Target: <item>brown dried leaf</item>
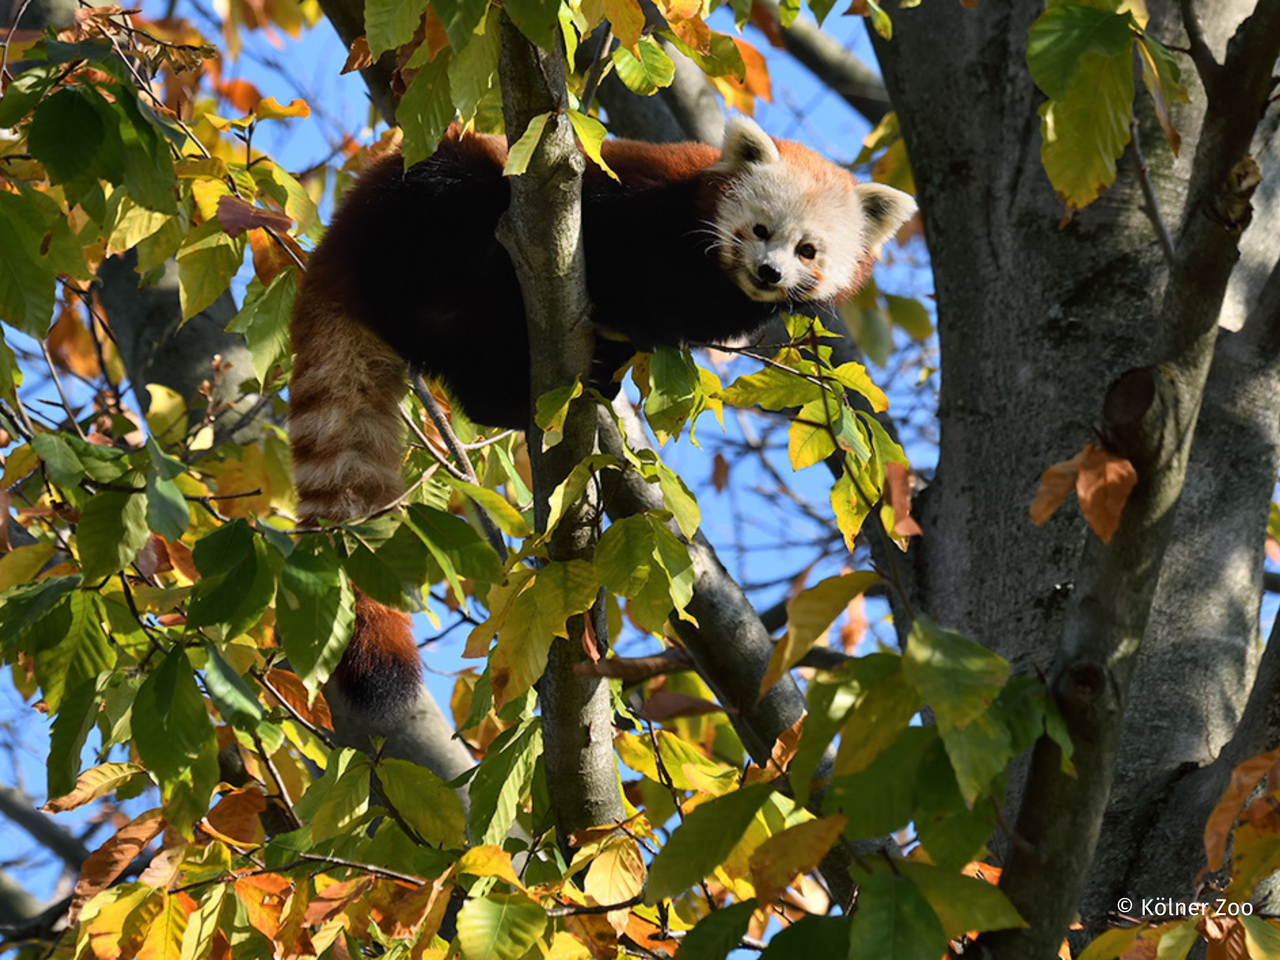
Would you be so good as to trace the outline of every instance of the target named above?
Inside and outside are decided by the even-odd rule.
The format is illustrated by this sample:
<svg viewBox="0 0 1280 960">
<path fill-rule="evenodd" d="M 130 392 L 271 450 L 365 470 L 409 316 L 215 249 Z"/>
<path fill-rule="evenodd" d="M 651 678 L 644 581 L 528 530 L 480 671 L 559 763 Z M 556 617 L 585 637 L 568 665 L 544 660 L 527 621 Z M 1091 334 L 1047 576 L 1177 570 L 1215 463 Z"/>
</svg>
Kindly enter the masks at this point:
<svg viewBox="0 0 1280 960">
<path fill-rule="evenodd" d="M 711 480 L 712 484 L 717 493 L 723 492 L 728 485 L 730 470 L 729 462 L 719 453 L 714 456 Z"/>
<path fill-rule="evenodd" d="M 308 706 L 309 694 L 295 673 L 279 669 L 270 669 L 265 676 L 272 688 L 303 719 L 316 726 L 332 729 L 332 719 L 327 704 L 321 695 L 317 695 L 314 701 Z"/>
<path fill-rule="evenodd" d="M 894 534 L 899 537 L 920 536 L 923 532 L 911 515 L 912 493 L 915 483 L 915 476 L 909 469 L 896 462 L 890 462 L 886 465 L 885 498 L 893 511 L 894 521 Z"/>
<path fill-rule="evenodd" d="M 726 711 L 721 705 L 702 698 L 680 693 L 659 690 L 651 694 L 644 702 L 637 714 L 641 719 L 660 722 L 679 717 L 697 716 Z"/>
<path fill-rule="evenodd" d="M 82 866 L 68 914 L 68 923 L 74 925 L 84 904 L 99 892 L 112 884 L 149 842 L 161 832 L 165 824 L 160 810 L 154 808 L 134 818 L 88 856 Z"/>
<path fill-rule="evenodd" d="M 339 74 L 346 74 L 358 70 L 362 70 L 372 66 L 373 60 L 366 36 L 361 35 L 352 42 L 346 61 Z"/>
<path fill-rule="evenodd" d="M 260 816 L 266 808 L 266 798 L 256 786 L 249 786 L 226 793 L 205 816 L 203 826 L 209 833 L 218 839 L 238 847 L 260 846 L 264 839 L 264 831 Z"/>
<path fill-rule="evenodd" d="M 1092 530 L 1105 543 L 1109 543 L 1119 525 L 1122 511 L 1137 480 L 1137 473 L 1131 462 L 1092 444 L 1086 444 L 1085 461 L 1081 467 L 1076 487 L 1082 513 Z"/>
<path fill-rule="evenodd" d="M 292 219 L 285 214 L 266 210 L 235 196 L 226 194 L 218 198 L 217 209 L 217 219 L 223 230 L 228 236 L 236 237 L 246 229 L 260 228 L 270 228 L 282 233 L 288 231 L 293 225 Z"/>
<path fill-rule="evenodd" d="M 1264 777 L 1280 778 L 1280 747 L 1271 751 L 1251 757 L 1243 761 L 1233 769 L 1229 785 L 1206 821 L 1204 837 L 1208 871 L 1218 871 L 1222 865 L 1226 843 L 1234 823 L 1246 798 Z"/>
</svg>

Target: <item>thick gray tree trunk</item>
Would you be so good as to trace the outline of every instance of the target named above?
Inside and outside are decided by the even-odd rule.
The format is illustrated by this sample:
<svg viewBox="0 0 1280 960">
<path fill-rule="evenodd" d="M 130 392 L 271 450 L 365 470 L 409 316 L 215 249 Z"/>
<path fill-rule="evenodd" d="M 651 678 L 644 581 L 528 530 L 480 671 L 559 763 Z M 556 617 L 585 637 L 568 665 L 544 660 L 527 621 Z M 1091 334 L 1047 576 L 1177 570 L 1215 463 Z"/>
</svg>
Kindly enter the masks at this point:
<svg viewBox="0 0 1280 960">
<path fill-rule="evenodd" d="M 1128 156 L 1119 161 L 1120 181 L 1100 200 L 1061 226 L 1064 211 L 1040 165 L 1039 94 L 1027 73 L 1024 42 L 1041 5 L 1005 1 L 977 5 L 931 4 L 896 12 L 892 42 L 876 40 L 877 52 L 911 157 L 934 272 L 942 364 L 939 461 L 936 475 L 917 505 L 924 536 L 913 541 L 909 561 L 912 606 L 994 648 L 1021 674 L 1049 673 L 1088 531 L 1071 501 L 1041 530 L 1032 526 L 1027 513 L 1042 469 L 1075 454 L 1092 437 L 1107 386 L 1123 371 L 1155 361 L 1161 334 L 1160 296 L 1168 273 Z M 1189 896 L 1204 854 L 1194 841 L 1203 827 L 1205 777 L 1195 778 L 1201 806 L 1171 802 L 1191 773 L 1215 759 L 1236 730 L 1257 668 L 1259 603 L 1267 506 L 1275 483 L 1280 385 L 1265 329 L 1277 323 L 1275 315 L 1255 317 L 1257 328 L 1219 340 L 1170 542 L 1130 692 L 1113 791 L 1081 913 L 1086 924 L 1099 921 L 1120 896 Z M 1162 213 L 1176 237 L 1206 99 L 1188 57 L 1178 57 L 1193 100 L 1175 113 L 1184 144 L 1176 164 L 1151 119 L 1150 101 L 1140 89 L 1136 107 Z M 1271 212 L 1275 192 L 1260 191 L 1223 312 L 1238 321 L 1247 314 L 1280 249 L 1280 223 Z M 1211 50 L 1222 61 L 1226 40 L 1254 4 L 1234 1 L 1199 4 Z M 1150 32 L 1167 43 L 1186 43 L 1176 4 L 1152 2 Z M 1254 142 L 1264 184 L 1280 177 L 1275 148 Z M 1246 738 L 1256 750 L 1268 746 L 1264 723 Z"/>
</svg>

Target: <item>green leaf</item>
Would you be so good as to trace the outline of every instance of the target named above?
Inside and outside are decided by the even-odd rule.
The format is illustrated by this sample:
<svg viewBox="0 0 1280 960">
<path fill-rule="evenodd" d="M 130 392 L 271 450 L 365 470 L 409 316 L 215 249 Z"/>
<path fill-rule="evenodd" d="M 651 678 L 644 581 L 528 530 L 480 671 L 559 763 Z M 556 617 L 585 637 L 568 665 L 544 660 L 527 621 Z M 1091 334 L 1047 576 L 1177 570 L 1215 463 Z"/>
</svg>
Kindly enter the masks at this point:
<svg viewBox="0 0 1280 960">
<path fill-rule="evenodd" d="M 182 493 L 172 479 L 186 471 L 181 462 L 165 454 L 153 438 L 148 437 L 146 443 L 150 461 L 146 474 L 146 521 L 150 530 L 169 542 L 177 541 L 185 531 L 190 519 L 190 509 Z"/>
<path fill-rule="evenodd" d="M 954 940 L 962 940 L 968 931 L 982 932 L 1015 928 L 1025 928 L 1027 924 L 999 888 L 987 882 L 930 864 L 903 859 L 894 862 L 898 872 L 910 880 L 935 913 L 947 937 Z"/>
<path fill-rule="evenodd" d="M 277 273 L 268 286 L 264 287 L 256 277 L 249 283 L 241 310 L 226 326 L 229 331 L 244 334 L 250 353 L 254 372 L 260 384 L 265 385 L 273 368 L 289 355 L 289 325 L 297 289 L 297 269 L 290 267 Z"/>
<path fill-rule="evenodd" d="M 566 478 L 557 485 L 548 500 L 549 514 L 546 526 L 547 533 L 555 530 L 567 510 L 580 499 L 584 491 L 599 471 L 618 467 L 618 461 L 609 454 L 596 453 L 589 455 L 575 464 Z"/>
<path fill-rule="evenodd" d="M 859 886 L 858 909 L 851 923 L 848 956 L 852 958 L 869 957 L 892 958 L 896 960 L 936 960 L 948 952 L 947 935 L 929 903 L 909 877 L 880 868 L 869 874 L 856 873 Z"/>
<path fill-rule="evenodd" d="M 131 563 L 148 540 L 149 532 L 147 525 L 147 496 L 140 490 L 132 494 L 119 491 L 102 491 L 91 497 L 82 511 L 77 528 L 76 544 L 84 579 L 92 583 L 119 571 Z"/>
<path fill-rule="evenodd" d="M 106 132 L 98 112 L 78 88 L 64 88 L 43 101 L 36 110 L 28 131 L 28 147 L 31 154 L 44 165 L 55 183 L 72 183 L 93 174 L 97 155 L 106 137 Z"/>
<path fill-rule="evenodd" d="M 418 612 L 423 609 L 421 591 L 435 567 L 428 547 L 410 525 L 399 523 L 390 537 L 379 541 L 367 540 L 355 532 L 346 532 L 343 536 L 347 554 L 342 565 L 356 586 L 373 599 L 394 609 Z"/>
<path fill-rule="evenodd" d="M 887 303 L 889 315 L 893 323 L 905 332 L 916 342 L 923 342 L 932 335 L 933 329 L 929 315 L 924 305 L 914 298 L 886 295 L 885 299 Z"/>
<path fill-rule="evenodd" d="M 1122 154 L 1130 138 L 1129 120 L 1134 96 L 1132 63 L 1128 54 L 1110 57 L 1091 52 L 1082 57 L 1081 66 L 1062 99 L 1051 100 L 1040 106 L 1042 143 L 1041 160 L 1052 185 L 1069 209 L 1083 208 L 1115 181 L 1116 161 Z"/>
<path fill-rule="evenodd" d="M 396 110 L 396 118 L 404 133 L 402 152 L 406 169 L 433 154 L 455 115 L 448 70 L 452 55 L 442 50 L 431 63 L 422 65 L 401 98 Z"/>
<path fill-rule="evenodd" d="M 664 505 L 672 514 L 683 536 L 688 539 L 694 538 L 700 523 L 700 511 L 694 496 L 679 476 L 661 462 L 657 462 L 655 466 Z"/>
<path fill-rule="evenodd" d="M 115 648 L 111 646 L 102 625 L 103 615 L 100 597 L 94 592 L 77 590 L 69 594 L 30 626 L 26 632 L 25 649 L 32 661 L 32 669 L 49 709 L 55 713 L 59 710 L 65 689 L 73 690 L 110 669 L 116 662 Z"/>
<path fill-rule="evenodd" d="M 821 397 L 804 405 L 792 421 L 788 431 L 788 453 L 793 472 L 823 461 L 836 450 L 833 427 L 840 419 L 843 406 L 843 400 L 825 391 Z"/>
<path fill-rule="evenodd" d="M 611 524 L 601 535 L 595 552 L 594 561 L 603 585 L 613 594 L 625 597 L 635 597 L 653 576 L 655 544 L 653 530 L 646 516 L 642 514 L 621 519 Z M 660 576 L 666 571 L 659 571 Z"/>
<path fill-rule="evenodd" d="M 137 89 L 130 83 L 111 86 L 110 90 L 116 101 L 107 107 L 117 118 L 114 128 L 109 122 L 108 130 L 114 129 L 120 140 L 124 169 L 124 186 L 135 201 L 151 209 L 170 214 L 177 213 L 176 192 L 176 177 L 169 145 L 159 126 L 159 118 L 139 100 Z M 177 133 L 178 142 L 186 141 L 186 134 Z"/>
<path fill-rule="evenodd" d="M 485 17 L 488 4 L 487 0 L 432 0 L 431 6 L 444 28 L 455 57 L 470 49 L 476 29 Z M 485 36 L 495 40 L 498 35 L 496 18 L 486 24 Z"/>
<path fill-rule="evenodd" d="M 962 727 L 943 726 L 940 722 L 938 729 L 953 767 L 961 794 L 969 804 L 975 803 L 985 794 L 992 792 L 1015 755 L 1009 730 L 998 718 L 988 711 Z"/>
<path fill-rule="evenodd" d="M 229 287 L 242 262 L 245 245 L 245 235 L 233 238 L 224 233 L 216 219 L 193 227 L 177 253 L 181 315 L 184 322 L 215 302 Z"/>
<path fill-rule="evenodd" d="M 482 101 L 497 87 L 500 43 L 499 17 L 496 8 L 488 14 L 483 34 L 473 34 L 466 27 L 470 17 L 482 17 L 488 0 L 447 0 L 443 4 L 437 0 L 432 6 L 449 34 L 453 55 L 448 72 L 453 102 L 464 125 L 473 120 Z M 459 34 L 458 43 L 454 41 L 454 33 Z"/>
<path fill-rule="evenodd" d="M 188 609 L 187 624 L 193 628 L 221 624 L 228 640 L 250 628 L 270 603 L 275 593 L 275 578 L 264 546 L 244 520 L 237 519 L 215 530 L 197 542 L 193 551 L 193 558 L 201 575 Z"/>
<path fill-rule="evenodd" d="M 1072 83 L 1085 67 L 1084 56 L 1092 52 L 1106 58 L 1123 57 L 1128 64 L 1132 33 L 1132 15 L 1084 5 L 1058 5 L 1047 8 L 1028 30 L 1026 58 L 1033 81 L 1051 100 L 1062 100 L 1068 97 Z"/>
<path fill-rule="evenodd" d="M 448 478 L 447 482 L 487 514 L 494 523 L 504 534 L 519 539 L 529 536 L 531 531 L 523 515 L 498 491 L 452 478 Z"/>
<path fill-rule="evenodd" d="M 675 955 L 675 960 L 725 960 L 739 945 L 748 928 L 753 913 L 758 906 L 754 898 L 713 911 L 701 919 L 680 943 Z"/>
<path fill-rule="evenodd" d="M 21 384 L 23 375 L 14 353 L 4 339 L 2 327 L 0 330 L 0 398 L 14 403 L 16 387 Z M 0 305 L 0 314 L 4 308 Z"/>
<path fill-rule="evenodd" d="M 701 396 L 701 377 L 697 367 L 688 351 L 667 347 L 661 347 L 651 355 L 649 363 L 650 389 L 644 403 L 645 417 L 661 446 L 669 437 L 678 437 L 684 423 L 694 414 Z"/>
<path fill-rule="evenodd" d="M 129 468 L 128 460 L 121 451 L 92 444 L 71 435 L 58 433 L 40 434 L 33 438 L 31 445 L 44 464 L 47 472 L 57 485 L 64 487 L 74 487 L 85 479 L 101 484 L 112 483 L 124 475 Z"/>
<path fill-rule="evenodd" d="M 466 816 L 458 797 L 441 779 L 429 770 L 409 761 L 388 758 L 377 765 L 378 777 L 385 796 L 407 823 L 430 845 L 457 849 L 465 845 Z"/>
<path fill-rule="evenodd" d="M 529 789 L 537 759 L 542 753 L 540 721 L 529 718 L 496 737 L 481 760 L 471 781 L 469 790 L 470 808 L 467 821 L 467 834 L 471 845 L 499 844 L 505 839 L 515 820 L 520 802 Z"/>
<path fill-rule="evenodd" d="M 547 916 L 541 905 L 526 895 L 519 893 L 504 894 L 492 892 L 482 898 L 468 900 L 459 912 L 457 919 L 457 938 L 464 960 L 517 960 L 526 954 L 542 934 L 547 922 Z"/>
<path fill-rule="evenodd" d="M 212 743 L 216 747 L 214 731 L 185 651 L 179 647 L 171 651 L 161 662 L 160 666 L 145 679 L 136 696 L 132 710 L 132 727 L 133 742 L 144 765 L 158 780 L 166 797 L 179 781 L 190 778 L 192 766 L 204 755 Z"/>
<path fill-rule="evenodd" d="M 462 519 L 439 510 L 419 504 L 411 504 L 408 509 L 408 521 L 428 545 L 438 562 L 447 563 L 449 570 L 456 570 L 457 574 L 481 584 L 500 583 L 504 577 L 503 563 L 488 542 Z"/>
<path fill-rule="evenodd" d="M 255 730 L 264 717 L 264 712 L 255 695 L 243 678 L 227 663 L 212 644 L 205 640 L 203 645 L 206 656 L 205 683 L 211 699 L 223 720 L 235 727 L 248 731 Z"/>
<path fill-rule="evenodd" d="M 515 143 L 511 145 L 504 171 L 505 176 L 514 176 L 523 174 L 527 169 L 551 114 L 547 112 L 536 116 L 530 119 L 525 131 Z"/>
<path fill-rule="evenodd" d="M 760 960 L 794 960 L 798 958 L 837 958 L 847 955 L 850 924 L 844 917 L 805 915 L 800 920 L 781 930 L 770 940 L 768 946 L 760 956 Z"/>
<path fill-rule="evenodd" d="M 614 49 L 611 56 L 619 77 L 632 92 L 644 96 L 649 96 L 670 85 L 674 78 L 674 64 L 668 55 L 652 38 L 642 37 L 637 45 L 640 54 L 638 58 L 622 45 Z"/>
<path fill-rule="evenodd" d="M 99 710 L 99 684 L 103 676 L 83 680 L 65 697 L 50 727 L 50 747 L 47 774 L 47 797 L 52 798 L 60 797 L 74 790 L 79 772 L 81 751 L 98 718 Z"/>
<path fill-rule="evenodd" d="M 319 223 L 319 216 L 315 201 L 295 177 L 267 158 L 256 159 L 250 169 L 254 181 L 264 194 L 277 202 L 288 216 L 295 221 L 297 232 L 305 234 Z"/>
<path fill-rule="evenodd" d="M 922 705 L 920 695 L 909 685 L 901 671 L 894 671 L 870 687 L 849 716 L 841 731 L 841 744 L 835 762 L 835 774 L 855 773 L 867 769 L 879 755 L 899 738 Z"/>
<path fill-rule="evenodd" d="M 1179 153 L 1181 138 L 1173 125 L 1169 110 L 1172 103 L 1189 101 L 1189 95 L 1180 81 L 1180 69 L 1168 49 L 1147 33 L 1136 37 L 1137 48 L 1141 55 L 1142 72 L 1144 83 L 1153 100 L 1157 118 L 1175 156 Z"/>
<path fill-rule="evenodd" d="M 399 0 L 368 0 L 365 5 L 365 32 L 370 52 L 375 60 L 385 51 L 397 49 L 411 40 L 426 10 L 427 0 L 410 0 L 406 3 Z"/>
<path fill-rule="evenodd" d="M 55 272 L 39 257 L 42 241 L 41 234 L 29 224 L 30 206 L 21 195 L 0 191 L 0 249 L 4 249 L 4 256 L 0 258 L 0 317 L 21 331 L 37 339 L 45 336 L 54 305 Z"/>
<path fill-rule="evenodd" d="M 276 612 L 277 634 L 295 672 L 309 691 L 318 690 L 330 676 L 352 636 L 355 617 L 355 595 L 345 571 L 341 568 L 337 554 L 320 535 L 311 534 L 303 538 L 288 557 L 278 577 Z"/>
<path fill-rule="evenodd" d="M 646 902 L 652 904 L 678 895 L 704 878 L 731 852 L 774 789 L 769 784 L 755 784 L 703 803 L 687 815 L 652 862 L 646 889 Z"/>
<path fill-rule="evenodd" d="M 11 650 L 30 628 L 36 624 L 65 597 L 81 585 L 81 576 L 77 575 L 53 577 L 13 587 L 0 594 L 0 641 L 7 660 L 13 656 Z"/>
<path fill-rule="evenodd" d="M 823 799 L 823 814 L 840 813 L 849 818 L 845 833 L 851 839 L 883 836 L 900 828 L 913 819 L 916 773 L 926 752 L 938 738 L 933 728 L 909 727 L 862 772 L 833 778 Z"/>
<path fill-rule="evenodd" d="M 953 632 L 942 630 L 926 617 L 920 616 L 913 625 L 903 656 L 903 674 L 934 710 L 940 728 L 965 726 L 982 715 L 999 694 L 1009 673 L 1008 662 L 979 644 Z"/>
<path fill-rule="evenodd" d="M 915 810 L 912 817 L 919 838 L 932 862 L 945 869 L 957 870 L 979 856 L 997 824 L 996 810 L 991 802 L 976 802 L 970 807 L 960 792 L 953 767 L 941 740 L 934 740 L 926 750 L 916 776 Z"/>
<path fill-rule="evenodd" d="M 563 430 L 572 401 L 582 395 L 583 387 L 580 378 L 576 377 L 572 384 L 549 391 L 538 397 L 535 406 L 535 423 L 543 430 L 542 449 L 545 451 L 558 444 L 563 438 Z"/>
<path fill-rule="evenodd" d="M 556 48 L 559 4 L 545 2 L 545 0 L 505 0 L 503 8 L 524 35 L 543 50 L 554 52 Z"/>
<path fill-rule="evenodd" d="M 718 394 L 718 399 L 736 407 L 760 406 L 767 410 L 776 411 L 801 406 L 822 398 L 822 388 L 801 375 L 770 366 L 752 374 L 740 377 Z"/>
<path fill-rule="evenodd" d="M 64 72 L 60 65 L 51 63 L 47 65 L 38 65 L 27 70 L 11 82 L 0 100 L 0 128 L 9 128 L 16 127 L 19 121 L 25 117 Z"/>
<path fill-rule="evenodd" d="M 342 836 L 363 821 L 369 809 L 370 785 L 370 770 L 367 758 L 363 754 L 349 748 L 341 748 L 331 753 L 323 775 L 312 783 L 295 805 L 295 811 L 299 818 L 310 824 L 312 840 L 317 841 Z"/>
</svg>

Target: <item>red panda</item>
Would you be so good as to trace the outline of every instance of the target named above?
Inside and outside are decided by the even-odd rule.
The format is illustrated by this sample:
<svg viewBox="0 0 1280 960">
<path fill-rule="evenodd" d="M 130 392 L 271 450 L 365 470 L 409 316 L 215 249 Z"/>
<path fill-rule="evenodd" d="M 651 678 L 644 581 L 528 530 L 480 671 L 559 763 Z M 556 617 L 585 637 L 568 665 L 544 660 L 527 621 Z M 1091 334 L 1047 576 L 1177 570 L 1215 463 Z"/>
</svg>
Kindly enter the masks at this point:
<svg viewBox="0 0 1280 960">
<path fill-rule="evenodd" d="M 344 200 L 310 262 L 295 305 L 291 328 L 294 359 L 288 427 L 302 524 L 362 516 L 389 504 L 402 492 L 403 441 L 399 405 L 406 390 L 406 365 L 441 379 L 473 421 L 522 430 L 530 421 L 529 347 L 521 290 L 507 254 L 493 234 L 509 200 L 505 140 L 489 135 L 462 135 L 455 125 L 432 156 L 405 171 L 400 156 L 387 157 L 366 172 Z M 659 145 L 607 139 L 602 154 L 618 181 L 590 165 L 583 181 L 582 212 L 588 290 L 598 335 L 589 383 L 609 396 L 617 394 L 613 374 L 636 349 L 728 340 L 752 333 L 781 308 L 843 300 L 864 284 L 879 248 L 916 209 L 911 197 L 887 186 L 863 182 L 799 144 L 771 139 L 749 118 L 731 120 L 722 150 L 695 143 Z M 377 627 L 370 619 L 371 600 L 360 598 L 355 639 L 332 683 L 358 712 L 375 713 L 406 697 L 405 689 L 418 683 L 417 655 L 402 614 L 379 614 Z"/>
</svg>

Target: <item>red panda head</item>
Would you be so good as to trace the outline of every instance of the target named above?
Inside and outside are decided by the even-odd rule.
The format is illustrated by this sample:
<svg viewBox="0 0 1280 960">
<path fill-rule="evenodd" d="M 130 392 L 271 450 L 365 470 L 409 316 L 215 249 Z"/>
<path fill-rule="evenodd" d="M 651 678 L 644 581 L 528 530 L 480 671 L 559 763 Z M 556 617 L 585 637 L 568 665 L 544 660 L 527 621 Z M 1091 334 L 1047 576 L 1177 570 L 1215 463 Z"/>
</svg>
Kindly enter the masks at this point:
<svg viewBox="0 0 1280 960">
<path fill-rule="evenodd" d="M 758 301 L 831 301 L 846 298 L 858 289 L 882 244 L 915 212 L 916 204 L 908 194 L 880 184 L 857 182 L 847 171 L 797 143 L 773 140 L 749 117 L 733 117 L 727 128 L 721 158 L 711 169 L 729 179 L 717 205 L 714 224 L 721 264 L 746 295 Z"/>
</svg>

